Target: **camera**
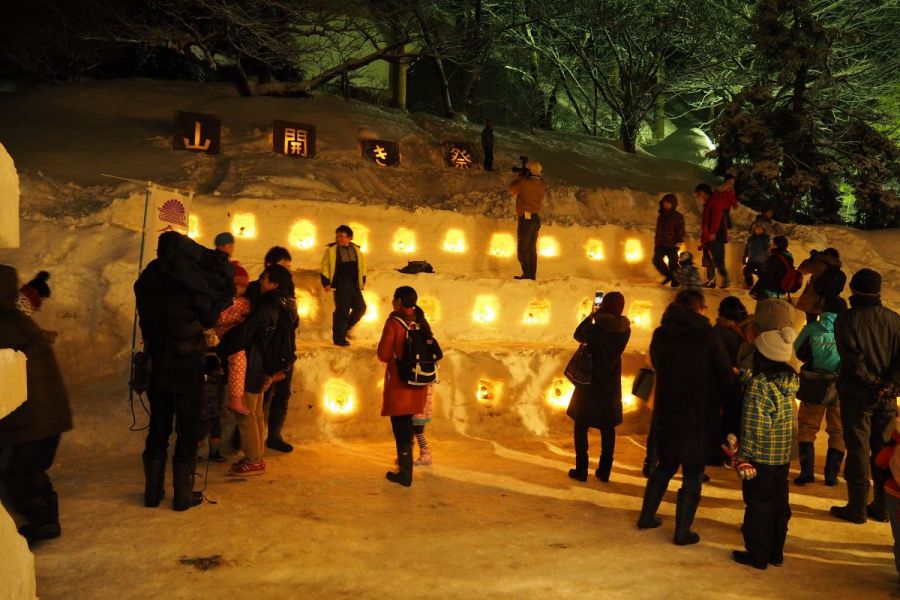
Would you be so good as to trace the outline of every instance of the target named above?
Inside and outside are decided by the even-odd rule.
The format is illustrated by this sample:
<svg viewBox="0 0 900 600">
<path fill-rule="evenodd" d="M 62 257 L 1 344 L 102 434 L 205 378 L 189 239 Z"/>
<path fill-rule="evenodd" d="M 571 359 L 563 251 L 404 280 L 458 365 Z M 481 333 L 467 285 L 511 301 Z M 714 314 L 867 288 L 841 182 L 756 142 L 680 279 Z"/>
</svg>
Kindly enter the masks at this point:
<svg viewBox="0 0 900 600">
<path fill-rule="evenodd" d="M 520 168 L 515 166 L 511 169 L 513 173 L 515 173 L 521 177 L 527 177 L 531 174 L 529 170 L 525 166 L 529 159 L 527 156 L 520 155 L 519 158 L 521 162 Z"/>
</svg>

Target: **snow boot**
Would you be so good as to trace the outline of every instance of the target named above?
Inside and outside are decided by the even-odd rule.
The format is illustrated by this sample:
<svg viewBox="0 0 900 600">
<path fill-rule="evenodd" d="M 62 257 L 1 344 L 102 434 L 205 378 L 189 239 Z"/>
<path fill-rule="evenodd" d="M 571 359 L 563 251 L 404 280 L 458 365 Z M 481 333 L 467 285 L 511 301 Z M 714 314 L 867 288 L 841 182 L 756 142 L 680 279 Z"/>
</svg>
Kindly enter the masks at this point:
<svg viewBox="0 0 900 600">
<path fill-rule="evenodd" d="M 642 468 L 642 475 L 646 478 L 650 478 L 655 470 L 658 462 L 647 457 L 644 460 Z"/>
<path fill-rule="evenodd" d="M 52 491 L 44 495 L 30 499 L 22 512 L 29 519 L 29 523 L 19 528 L 18 532 L 28 541 L 29 545 L 37 541 L 53 539 L 62 535 L 58 517 L 58 495 Z"/>
<path fill-rule="evenodd" d="M 194 506 L 201 504 L 203 499 L 202 492 L 193 492 L 194 476 L 194 467 L 190 462 L 173 461 L 173 510 L 178 511 L 184 511 Z"/>
<path fill-rule="evenodd" d="M 764 562 L 761 563 L 754 561 L 750 553 L 746 551 L 741 551 L 737 550 L 732 552 L 732 559 L 739 564 L 750 566 L 756 569 L 763 570 L 767 569 L 768 563 Z"/>
<path fill-rule="evenodd" d="M 598 467 L 595 472 L 595 476 L 602 482 L 609 482 L 613 460 L 613 456 L 600 456 Z"/>
<path fill-rule="evenodd" d="M 837 449 L 829 448 L 827 452 L 824 473 L 824 482 L 826 486 L 836 486 L 838 477 L 845 453 Z"/>
<path fill-rule="evenodd" d="M 576 464 L 575 468 L 568 471 L 568 476 L 573 479 L 582 482 L 586 482 L 588 477 L 588 464 L 589 460 L 587 456 L 580 456 L 576 455 Z"/>
<path fill-rule="evenodd" d="M 658 508 L 667 489 L 668 482 L 659 481 L 654 478 L 650 478 L 645 489 L 641 511 L 637 526 L 640 529 L 647 529 L 659 527 L 663 521 L 657 516 Z"/>
<path fill-rule="evenodd" d="M 873 502 L 867 505 L 866 510 L 866 514 L 868 518 L 874 521 L 885 523 L 889 522 L 889 517 L 886 509 L 885 500 L 885 494 L 884 489 L 876 484 L 874 487 L 874 495 Z"/>
<path fill-rule="evenodd" d="M 867 509 L 866 502 L 868 494 L 868 485 L 847 484 L 848 502 L 845 506 L 831 506 L 830 513 L 837 518 L 857 524 L 864 524 L 867 519 Z"/>
<path fill-rule="evenodd" d="M 814 463 L 815 455 L 814 444 L 811 442 L 799 442 L 799 456 L 800 474 L 794 480 L 794 484 L 801 485 L 815 481 L 814 470 Z"/>
<path fill-rule="evenodd" d="M 426 448 L 420 450 L 419 458 L 414 462 L 414 466 L 432 466 L 432 455 L 430 449 Z"/>
<path fill-rule="evenodd" d="M 676 507 L 676 518 L 675 531 L 673 540 L 676 545 L 682 546 L 694 544 L 700 542 L 700 535 L 690 530 L 700 501 L 700 496 L 682 487 L 678 492 Z"/>
<path fill-rule="evenodd" d="M 386 472 L 386 478 L 390 481 L 406 487 L 410 487 L 412 482 L 413 470 L 412 445 L 408 442 L 401 443 L 397 442 L 397 460 L 399 469 L 398 472 Z"/>
<path fill-rule="evenodd" d="M 266 447 L 283 453 L 288 453 L 292 452 L 294 446 L 284 440 L 280 437 L 277 438 L 270 438 L 266 440 Z"/>
<path fill-rule="evenodd" d="M 153 508 L 158 507 L 165 495 L 165 491 L 164 487 L 167 457 L 160 459 L 152 459 L 144 455 L 143 459 L 145 478 L 145 489 L 144 496 L 145 506 Z"/>
</svg>

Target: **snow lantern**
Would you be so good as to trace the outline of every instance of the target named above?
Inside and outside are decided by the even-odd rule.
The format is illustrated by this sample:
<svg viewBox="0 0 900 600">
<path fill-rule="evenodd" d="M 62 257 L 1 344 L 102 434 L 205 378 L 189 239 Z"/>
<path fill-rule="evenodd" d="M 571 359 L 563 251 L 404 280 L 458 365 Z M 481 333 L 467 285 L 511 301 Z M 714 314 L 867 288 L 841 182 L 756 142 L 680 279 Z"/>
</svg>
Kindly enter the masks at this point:
<svg viewBox="0 0 900 600">
<path fill-rule="evenodd" d="M 295 223 L 292 227 L 289 234 L 289 239 L 292 246 L 301 250 L 310 250 L 315 246 L 317 230 L 316 226 L 308 220 L 302 220 Z"/>
<path fill-rule="evenodd" d="M 644 256 L 643 248 L 640 240 L 634 238 L 626 240 L 625 247 L 625 261 L 630 264 L 634 264 L 642 261 Z"/>
<path fill-rule="evenodd" d="M 554 257 L 558 257 L 560 254 L 560 247 L 558 242 L 555 238 L 548 236 L 541 236 L 538 241 L 538 246 L 537 251 L 540 256 L 549 258 Z"/>
<path fill-rule="evenodd" d="M 369 247 L 369 239 L 370 229 L 367 227 L 359 223 L 352 222 L 348 225 L 354 233 L 353 240 L 360 248 L 364 253 L 368 251 Z"/>
<path fill-rule="evenodd" d="M 363 292 L 363 296 L 366 306 L 366 312 L 362 319 L 363 323 L 372 323 L 377 321 L 379 317 L 379 306 L 381 299 L 373 292 L 367 290 Z"/>
<path fill-rule="evenodd" d="M 19 178 L 12 158 L 1 143 L 0 145 L 0 248 L 18 248 L 20 243 L 20 224 L 19 205 L 20 191 Z"/>
<path fill-rule="evenodd" d="M 484 404 L 496 405 L 499 401 L 503 383 L 484 378 L 483 378 L 478 380 L 476 387 L 476 399 L 479 403 Z"/>
<path fill-rule="evenodd" d="M 549 300 L 534 300 L 529 303 L 523 316 L 523 324 L 530 325 L 545 325 L 549 323 L 550 319 L 550 304 Z"/>
<path fill-rule="evenodd" d="M 637 409 L 637 398 L 631 392 L 635 379 L 634 375 L 621 376 L 623 412 L 629 412 Z"/>
<path fill-rule="evenodd" d="M 188 236 L 192 239 L 196 239 L 200 237 L 199 218 L 194 214 L 190 214 L 188 222 Z"/>
<path fill-rule="evenodd" d="M 416 251 L 415 233 L 411 230 L 405 227 L 401 227 L 395 231 L 393 239 L 393 250 L 398 253 L 403 254 L 410 254 Z"/>
<path fill-rule="evenodd" d="M 595 239 L 589 239 L 585 246 L 586 253 L 589 260 L 596 261 L 601 261 L 605 258 L 603 241 Z"/>
<path fill-rule="evenodd" d="M 574 390 L 574 386 L 569 380 L 564 377 L 555 377 L 551 385 L 546 394 L 546 402 L 552 407 L 558 409 L 563 409 L 567 408 L 571 399 Z"/>
<path fill-rule="evenodd" d="M 508 258 L 513 256 L 516 250 L 516 240 L 512 234 L 508 233 L 494 233 L 491 239 L 489 250 L 489 255 L 500 258 Z"/>
<path fill-rule="evenodd" d="M 296 292 L 296 304 L 298 317 L 302 320 L 312 320 L 316 315 L 318 307 L 316 300 L 310 292 L 303 290 Z"/>
<path fill-rule="evenodd" d="M 466 242 L 465 233 L 459 229 L 449 229 L 446 234 L 443 245 L 443 250 L 452 253 L 464 253 L 466 250 Z"/>
<path fill-rule="evenodd" d="M 235 213 L 232 218 L 232 222 L 231 227 L 233 235 L 238 238 L 251 239 L 256 237 L 256 221 L 255 216 L 251 213 Z"/>
<path fill-rule="evenodd" d="M 472 315 L 473 320 L 477 323 L 487 324 L 495 322 L 499 314 L 499 299 L 493 295 L 480 295 L 476 297 Z"/>
<path fill-rule="evenodd" d="M 628 317 L 633 326 L 648 330 L 652 324 L 652 311 L 653 303 L 646 301 L 632 301 L 629 311 Z"/>
<path fill-rule="evenodd" d="M 418 299 L 418 305 L 424 312 L 428 321 L 431 322 L 436 322 L 440 321 L 441 315 L 441 309 L 440 304 L 436 297 L 428 295 L 427 296 L 423 296 Z"/>
<path fill-rule="evenodd" d="M 346 381 L 339 379 L 329 379 L 324 386 L 323 403 L 325 410 L 329 413 L 337 415 L 346 415 L 352 413 L 355 409 L 354 389 Z"/>
</svg>

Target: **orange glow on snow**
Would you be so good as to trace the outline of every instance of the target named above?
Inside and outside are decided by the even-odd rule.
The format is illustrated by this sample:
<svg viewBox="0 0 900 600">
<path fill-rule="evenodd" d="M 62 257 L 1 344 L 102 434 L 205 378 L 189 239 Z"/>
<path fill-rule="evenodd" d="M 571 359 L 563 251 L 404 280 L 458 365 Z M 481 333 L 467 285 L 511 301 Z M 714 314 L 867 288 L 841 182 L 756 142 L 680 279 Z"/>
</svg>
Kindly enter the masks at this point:
<svg viewBox="0 0 900 600">
<path fill-rule="evenodd" d="M 523 316 L 523 324 L 530 325 L 545 325 L 549 323 L 550 319 L 550 302 L 547 300 L 534 300 L 529 303 Z"/>
<path fill-rule="evenodd" d="M 652 303 L 647 301 L 632 301 L 629 311 L 628 317 L 631 322 L 632 326 L 644 329 L 650 329 L 652 322 Z"/>
<path fill-rule="evenodd" d="M 441 317 L 441 309 L 440 304 L 436 297 L 428 295 L 419 298 L 418 302 L 418 306 L 422 309 L 425 314 L 426 318 L 429 322 L 439 322 Z"/>
<path fill-rule="evenodd" d="M 189 214 L 188 236 L 192 239 L 196 239 L 200 236 L 199 223 L 199 218 L 194 214 Z"/>
<path fill-rule="evenodd" d="M 398 253 L 403 254 L 410 254 L 416 251 L 416 244 L 415 233 L 411 230 L 407 228 L 401 227 L 394 233 L 393 242 L 393 250 Z"/>
<path fill-rule="evenodd" d="M 479 379 L 476 388 L 476 398 L 479 403 L 486 404 L 496 404 L 499 400 L 502 387 L 502 383 L 486 379 Z"/>
<path fill-rule="evenodd" d="M 602 241 L 594 239 L 590 239 L 585 246 L 586 254 L 590 261 L 601 261 L 605 259 L 604 246 Z"/>
<path fill-rule="evenodd" d="M 302 290 L 296 292 L 296 301 L 298 317 L 302 320 L 309 320 L 315 317 L 317 310 L 317 301 L 310 292 Z"/>
<path fill-rule="evenodd" d="M 643 260 L 644 256 L 643 248 L 640 240 L 633 238 L 627 240 L 625 246 L 625 259 L 627 263 L 634 264 Z"/>
<path fill-rule="evenodd" d="M 571 399 L 574 389 L 574 385 L 564 377 L 556 377 L 553 381 L 546 394 L 546 400 L 547 404 L 556 409 L 563 409 L 567 408 Z"/>
<path fill-rule="evenodd" d="M 231 229 L 233 235 L 237 238 L 251 239 L 257 237 L 255 216 L 251 213 L 235 213 L 232 218 Z"/>
<path fill-rule="evenodd" d="M 370 229 L 367 227 L 359 223 L 352 222 L 347 225 L 354 231 L 353 242 L 357 244 L 364 253 L 368 251 L 369 247 L 369 241 Z"/>
<path fill-rule="evenodd" d="M 316 243 L 317 228 L 313 223 L 308 220 L 302 220 L 295 223 L 290 230 L 289 239 L 292 246 L 301 250 L 308 250 L 313 248 Z"/>
<path fill-rule="evenodd" d="M 472 315 L 473 320 L 478 323 L 482 323 L 486 324 L 495 322 L 499 313 L 499 301 L 497 297 L 492 295 L 479 295 L 476 299 Z"/>
<path fill-rule="evenodd" d="M 341 415 L 346 415 L 354 412 L 355 406 L 354 389 L 346 382 L 339 379 L 329 379 L 324 386 L 323 404 L 326 411 L 332 414 Z"/>
<path fill-rule="evenodd" d="M 556 257 L 560 255 L 560 248 L 559 244 L 555 238 L 547 236 L 541 236 L 538 241 L 538 254 L 543 257 Z"/>
<path fill-rule="evenodd" d="M 452 253 L 464 253 L 467 247 L 465 233 L 459 229 L 449 229 L 446 234 L 443 245 L 443 250 Z"/>
<path fill-rule="evenodd" d="M 578 315 L 578 323 L 580 323 L 592 313 L 593 309 L 594 298 L 588 297 L 583 300 L 579 306 Z"/>
<path fill-rule="evenodd" d="M 366 306 L 366 312 L 362 319 L 362 323 L 372 323 L 378 320 L 380 311 L 379 307 L 381 299 L 373 292 L 367 290 L 363 292 L 363 296 Z"/>
<path fill-rule="evenodd" d="M 634 375 L 621 376 L 623 412 L 629 412 L 637 409 L 638 403 L 638 398 L 634 396 L 631 392 L 635 379 Z"/>
<path fill-rule="evenodd" d="M 489 255 L 500 258 L 508 258 L 514 255 L 516 248 L 516 241 L 513 235 L 509 233 L 494 233 L 491 239 L 489 250 Z"/>
</svg>

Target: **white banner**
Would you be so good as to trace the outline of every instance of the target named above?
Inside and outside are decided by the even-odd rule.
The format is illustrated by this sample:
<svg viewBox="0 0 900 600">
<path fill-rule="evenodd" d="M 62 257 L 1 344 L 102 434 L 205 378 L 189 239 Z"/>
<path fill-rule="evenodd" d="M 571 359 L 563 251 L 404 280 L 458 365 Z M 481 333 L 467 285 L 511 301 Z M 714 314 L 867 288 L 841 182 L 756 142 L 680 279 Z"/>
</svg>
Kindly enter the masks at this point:
<svg viewBox="0 0 900 600">
<path fill-rule="evenodd" d="M 187 235 L 189 227 L 189 216 L 193 193 L 158 186 L 152 183 L 147 190 L 147 212 L 144 235 L 144 256 L 154 256 L 158 238 L 161 233 L 168 231 L 175 231 Z"/>
</svg>

